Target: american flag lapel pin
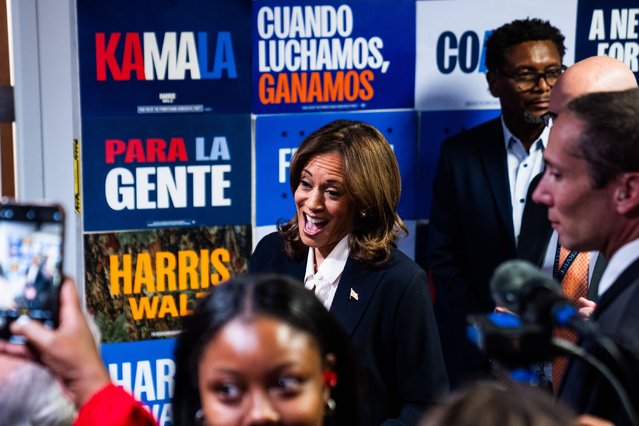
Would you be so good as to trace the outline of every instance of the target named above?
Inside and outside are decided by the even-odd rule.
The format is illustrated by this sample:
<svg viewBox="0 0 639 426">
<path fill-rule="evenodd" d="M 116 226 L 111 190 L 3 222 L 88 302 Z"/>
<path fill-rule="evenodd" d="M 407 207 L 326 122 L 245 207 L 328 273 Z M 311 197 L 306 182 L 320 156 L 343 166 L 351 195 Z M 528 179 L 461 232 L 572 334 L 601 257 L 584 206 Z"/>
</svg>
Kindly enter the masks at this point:
<svg viewBox="0 0 639 426">
<path fill-rule="evenodd" d="M 355 292 L 351 287 L 350 292 L 349 299 L 358 301 L 359 300 L 358 297 L 359 297 L 357 292 Z"/>
</svg>

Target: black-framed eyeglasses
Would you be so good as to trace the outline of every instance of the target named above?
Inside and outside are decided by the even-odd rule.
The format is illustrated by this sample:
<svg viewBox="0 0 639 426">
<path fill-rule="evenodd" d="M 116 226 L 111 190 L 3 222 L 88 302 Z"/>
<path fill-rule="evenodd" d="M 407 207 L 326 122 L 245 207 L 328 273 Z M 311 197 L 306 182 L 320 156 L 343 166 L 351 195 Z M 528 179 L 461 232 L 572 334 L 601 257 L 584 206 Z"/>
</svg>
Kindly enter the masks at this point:
<svg viewBox="0 0 639 426">
<path fill-rule="evenodd" d="M 545 126 L 548 127 L 552 121 L 556 119 L 558 114 L 554 112 L 550 111 L 547 111 L 547 112 L 541 115 L 540 118 Z"/>
<path fill-rule="evenodd" d="M 515 73 L 511 73 L 500 70 L 497 70 L 497 73 L 507 78 L 513 79 L 515 82 L 518 90 L 523 91 L 527 91 L 532 89 L 538 85 L 540 78 L 543 78 L 546 83 L 551 87 L 555 84 L 557 80 L 564 72 L 567 68 L 566 66 L 562 65 L 563 66 L 550 68 L 542 72 L 528 71 L 520 71 Z"/>
</svg>

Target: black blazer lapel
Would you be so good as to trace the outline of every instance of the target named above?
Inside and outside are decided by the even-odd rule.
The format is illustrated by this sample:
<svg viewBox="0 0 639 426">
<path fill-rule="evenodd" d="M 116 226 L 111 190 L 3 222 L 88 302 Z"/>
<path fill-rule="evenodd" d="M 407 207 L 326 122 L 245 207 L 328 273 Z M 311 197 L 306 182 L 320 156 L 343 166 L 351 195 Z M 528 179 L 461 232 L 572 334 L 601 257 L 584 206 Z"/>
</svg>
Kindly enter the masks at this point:
<svg viewBox="0 0 639 426">
<path fill-rule="evenodd" d="M 596 301 L 598 298 L 598 291 L 599 283 L 607 265 L 607 261 L 604 256 L 603 253 L 599 252 L 596 261 L 588 288 L 588 299 Z"/>
<path fill-rule="evenodd" d="M 304 279 L 306 271 L 306 260 L 300 262 L 296 262 L 287 257 L 287 260 L 289 260 L 289 263 L 286 268 L 286 273 L 304 284 Z"/>
<path fill-rule="evenodd" d="M 531 182 L 529 188 L 522 218 L 522 222 L 517 247 L 518 257 L 536 264 L 540 268 L 543 264 L 547 247 L 552 235 L 552 228 L 548 219 L 547 213 L 548 209 L 545 205 L 536 204 L 532 199 L 532 195 L 544 173 L 539 173 Z"/>
<path fill-rule="evenodd" d="M 353 335 L 363 315 L 371 301 L 378 285 L 384 273 L 383 271 L 374 271 L 364 268 L 362 264 L 350 258 L 349 258 L 346 264 L 335 295 L 330 310 L 342 324 L 349 335 Z"/>
<path fill-rule="evenodd" d="M 484 137 L 477 141 L 477 146 L 480 156 L 484 173 L 489 183 L 491 194 L 499 215 L 506 227 L 508 231 L 514 246 L 515 241 L 514 236 L 514 230 L 512 218 L 512 208 L 510 198 L 510 194 L 509 179 L 507 169 L 506 151 L 503 142 L 504 138 L 500 120 L 496 119 L 491 127 Z"/>
</svg>

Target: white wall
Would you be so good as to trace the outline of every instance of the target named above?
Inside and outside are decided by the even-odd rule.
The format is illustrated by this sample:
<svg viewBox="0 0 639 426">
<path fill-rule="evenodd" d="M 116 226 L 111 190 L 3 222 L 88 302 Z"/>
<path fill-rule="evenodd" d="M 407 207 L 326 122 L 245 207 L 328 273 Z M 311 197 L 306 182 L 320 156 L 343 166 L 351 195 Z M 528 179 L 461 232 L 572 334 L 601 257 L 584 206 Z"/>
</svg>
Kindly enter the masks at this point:
<svg viewBox="0 0 639 426">
<path fill-rule="evenodd" d="M 78 217 L 74 211 L 73 139 L 79 137 L 79 108 L 75 12 L 74 0 L 9 0 L 11 19 L 16 124 L 15 131 L 16 174 L 17 198 L 24 200 L 35 200 L 46 199 L 60 202 L 67 212 L 65 255 L 65 272 L 78 280 L 79 287 L 83 288 L 82 282 L 81 235 Z"/>
</svg>

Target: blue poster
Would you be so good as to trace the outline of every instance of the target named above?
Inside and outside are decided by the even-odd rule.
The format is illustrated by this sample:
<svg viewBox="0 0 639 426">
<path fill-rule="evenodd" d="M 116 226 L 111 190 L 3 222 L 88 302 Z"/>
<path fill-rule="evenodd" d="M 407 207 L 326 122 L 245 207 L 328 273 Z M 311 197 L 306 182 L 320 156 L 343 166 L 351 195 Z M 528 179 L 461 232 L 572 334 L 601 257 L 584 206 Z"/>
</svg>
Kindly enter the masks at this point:
<svg viewBox="0 0 639 426">
<path fill-rule="evenodd" d="M 516 19 L 537 18 L 548 21 L 560 30 L 565 37 L 566 53 L 564 57 L 564 64 L 569 65 L 573 63 L 575 22 L 576 18 L 577 0 L 539 0 L 535 1 L 519 0 L 483 0 L 479 1 L 459 0 L 435 1 L 418 0 L 415 4 L 416 8 L 416 32 L 415 109 L 422 111 L 478 110 L 500 109 L 499 100 L 491 95 L 487 89 L 485 61 L 485 43 L 493 30 Z"/>
<path fill-rule="evenodd" d="M 208 115 L 186 114 L 121 118 L 96 118 L 83 120 L 82 167 L 84 230 L 88 232 L 198 226 L 251 224 L 251 131 L 249 115 Z"/>
<path fill-rule="evenodd" d="M 398 211 L 403 220 L 415 219 L 415 192 L 417 117 L 415 111 L 396 111 L 394 112 L 374 112 L 309 114 L 258 116 L 256 122 L 256 226 L 267 226 L 289 220 L 295 213 L 295 205 L 289 182 L 289 172 L 290 162 L 296 149 L 307 136 L 320 127 L 336 119 L 347 119 L 366 122 L 377 128 L 387 139 L 392 146 L 398 160 L 402 181 L 402 192 Z"/>
<path fill-rule="evenodd" d="M 580 0 L 578 4 L 575 61 L 591 56 L 611 56 L 625 63 L 635 73 L 635 77 L 639 78 L 639 10 L 636 0 Z"/>
<path fill-rule="evenodd" d="M 142 0 L 134 1 L 120 0 L 102 1 L 78 0 L 78 34 L 80 69 L 80 90 L 82 117 L 109 116 L 123 116 L 174 113 L 250 113 L 251 0 L 220 1 L 190 0 Z"/>
<path fill-rule="evenodd" d="M 101 344 L 101 354 L 105 365 L 114 384 L 123 388 L 149 409 L 158 422 L 159 426 L 169 426 L 173 424 L 172 418 L 171 399 L 173 395 L 175 370 L 174 353 L 175 339 L 170 339 L 150 341 L 143 341 L 131 343 Z"/>
<path fill-rule="evenodd" d="M 443 140 L 456 134 L 494 118 L 500 114 L 500 110 L 468 110 L 466 111 L 441 111 L 421 112 L 418 162 L 419 162 L 418 176 L 417 213 L 417 219 L 424 219 L 429 218 L 432 199 L 433 182 L 438 162 L 440 149 Z"/>
<path fill-rule="evenodd" d="M 415 39 L 415 0 L 378 1 L 360 0 L 327 0 L 320 3 L 308 0 L 255 0 L 253 7 L 253 112 L 259 113 L 303 112 L 370 109 L 413 108 L 414 101 Z"/>
</svg>

